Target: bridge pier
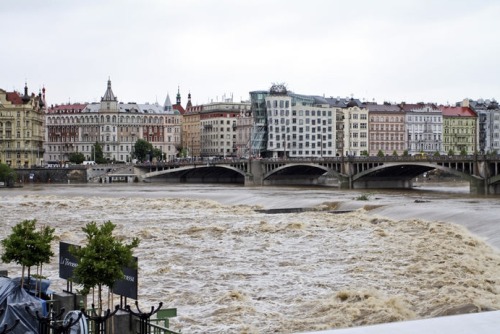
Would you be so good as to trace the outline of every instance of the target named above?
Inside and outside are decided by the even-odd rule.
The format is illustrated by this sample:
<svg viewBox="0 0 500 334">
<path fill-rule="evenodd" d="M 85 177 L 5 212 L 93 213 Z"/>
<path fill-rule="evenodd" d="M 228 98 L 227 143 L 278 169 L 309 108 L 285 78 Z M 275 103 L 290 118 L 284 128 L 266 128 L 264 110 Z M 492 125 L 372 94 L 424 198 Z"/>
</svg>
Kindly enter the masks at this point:
<svg viewBox="0 0 500 334">
<path fill-rule="evenodd" d="M 492 193 L 493 194 L 496 192 L 490 192 L 495 190 L 490 186 L 488 186 L 486 180 L 478 178 L 472 178 L 469 182 L 469 192 L 472 194 L 483 195 Z"/>
<path fill-rule="evenodd" d="M 261 161 L 253 159 L 249 161 L 249 169 L 247 174 L 245 175 L 244 180 L 244 185 L 247 186 L 262 186 L 263 184 L 263 175 L 264 177 L 263 165 Z"/>
</svg>

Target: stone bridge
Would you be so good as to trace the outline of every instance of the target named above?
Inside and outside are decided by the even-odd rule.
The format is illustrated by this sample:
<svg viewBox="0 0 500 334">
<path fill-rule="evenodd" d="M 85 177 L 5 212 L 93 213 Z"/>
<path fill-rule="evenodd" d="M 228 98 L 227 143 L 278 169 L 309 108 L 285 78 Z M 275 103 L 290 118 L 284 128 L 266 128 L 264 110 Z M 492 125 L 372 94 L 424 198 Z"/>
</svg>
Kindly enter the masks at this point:
<svg viewBox="0 0 500 334">
<path fill-rule="evenodd" d="M 348 189 L 412 188 L 415 177 L 432 170 L 438 170 L 455 175 L 460 178 L 469 182 L 471 193 L 484 194 L 500 194 L 500 156 L 472 155 L 469 156 L 397 156 L 375 157 L 349 157 L 294 159 L 290 158 L 286 159 L 234 160 L 190 161 L 159 164 L 144 164 L 134 166 L 135 174 L 147 182 L 224 183 L 237 183 L 249 186 L 276 185 L 322 185 Z"/>
</svg>

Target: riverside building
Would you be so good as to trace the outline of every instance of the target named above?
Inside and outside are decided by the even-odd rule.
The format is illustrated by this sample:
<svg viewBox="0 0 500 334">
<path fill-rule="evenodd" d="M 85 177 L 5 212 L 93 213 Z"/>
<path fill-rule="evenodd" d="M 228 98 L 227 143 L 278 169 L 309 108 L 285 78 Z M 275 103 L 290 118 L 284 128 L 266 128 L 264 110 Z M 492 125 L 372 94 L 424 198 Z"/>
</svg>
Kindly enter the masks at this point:
<svg viewBox="0 0 500 334">
<path fill-rule="evenodd" d="M 111 88 L 111 81 L 108 80 L 106 91 L 100 103 L 80 104 L 57 106 L 49 108 L 46 115 L 46 139 L 44 160 L 49 161 L 67 161 L 72 152 L 82 152 L 87 160 L 94 160 L 93 153 L 95 144 L 99 143 L 102 147 L 104 157 L 110 162 L 131 162 L 133 158 L 133 148 L 137 139 L 143 139 L 151 143 L 153 147 L 161 150 L 165 160 L 172 160 L 178 152 L 176 148 L 180 143 L 180 113 L 174 110 L 167 97 L 164 107 L 158 104 L 140 104 L 133 102 L 124 103 L 118 101 Z"/>
<path fill-rule="evenodd" d="M 405 111 L 406 135 L 406 143 L 409 154 L 414 155 L 419 154 L 432 155 L 437 153 L 442 154 L 446 153 L 443 149 L 443 113 L 435 104 L 426 104 L 422 103 L 416 104 L 403 104 L 401 106 L 402 110 Z"/>
<path fill-rule="evenodd" d="M 237 119 L 242 112 L 244 113 L 250 111 L 250 103 L 246 102 L 233 102 L 231 98 L 221 102 L 214 102 L 203 105 L 202 109 L 199 114 L 200 124 L 200 151 L 202 157 L 217 157 L 221 158 L 236 157 L 236 137 Z"/>
<path fill-rule="evenodd" d="M 480 154 L 496 154 L 500 153 L 500 108 L 498 102 L 494 100 L 484 100 L 480 99 L 476 101 L 467 99 L 464 99 L 460 105 L 464 107 L 469 107 L 477 113 L 478 117 L 478 149 Z"/>
<path fill-rule="evenodd" d="M 337 108 L 331 107 L 324 97 L 300 95 L 288 91 L 284 85 L 273 85 L 265 99 L 267 130 L 267 152 L 270 157 L 275 158 L 324 157 L 331 157 L 336 155 L 336 144 L 335 133 Z"/>
<path fill-rule="evenodd" d="M 382 104 L 367 104 L 367 108 L 369 111 L 369 144 L 370 142 L 368 155 L 376 155 L 380 152 L 392 155 L 395 153 L 398 155 L 402 155 L 406 149 L 405 134 L 405 113 L 399 106 L 387 103 Z"/>
<path fill-rule="evenodd" d="M 477 153 L 477 114 L 469 107 L 463 107 L 459 106 L 455 107 L 451 106 L 443 106 L 440 107 L 443 117 L 443 148 L 446 154 L 453 155 L 464 155 Z"/>
<path fill-rule="evenodd" d="M 18 92 L 10 92 L 0 89 L 0 163 L 6 164 L 14 168 L 26 168 L 34 166 L 39 166 L 43 164 L 43 119 L 45 104 L 44 100 L 45 88 L 43 88 L 43 93 L 36 94 L 28 94 L 28 88 L 25 84 L 23 96 Z"/>
</svg>

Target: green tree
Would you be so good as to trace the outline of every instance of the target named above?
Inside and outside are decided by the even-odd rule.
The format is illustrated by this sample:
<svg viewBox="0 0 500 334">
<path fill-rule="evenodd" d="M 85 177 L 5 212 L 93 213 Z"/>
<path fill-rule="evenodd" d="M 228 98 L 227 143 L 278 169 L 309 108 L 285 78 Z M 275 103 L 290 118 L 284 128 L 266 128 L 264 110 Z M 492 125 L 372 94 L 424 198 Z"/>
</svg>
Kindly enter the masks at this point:
<svg viewBox="0 0 500 334">
<path fill-rule="evenodd" d="M 433 156 L 437 157 L 441 156 L 440 155 L 439 151 L 435 151 L 437 152 L 434 152 Z"/>
<path fill-rule="evenodd" d="M 75 282 L 83 286 L 81 293 L 87 295 L 91 289 L 97 287 L 98 297 L 98 309 L 102 311 L 102 289 L 105 285 L 111 290 L 116 281 L 124 277 L 123 268 L 127 266 L 132 268 L 135 264 L 132 253 L 132 249 L 138 246 L 140 240 L 134 236 L 130 244 L 125 244 L 112 235 L 116 225 L 109 220 L 99 227 L 95 222 L 91 222 L 81 229 L 86 233 L 87 244 L 82 248 L 71 247 L 70 252 L 78 259 L 78 263 L 73 273 Z"/>
<path fill-rule="evenodd" d="M 103 164 L 107 163 L 107 161 L 104 157 L 103 149 L 101 144 L 98 143 L 100 142 L 97 142 L 92 146 L 91 159 L 92 160 L 99 164 Z"/>
<path fill-rule="evenodd" d="M 467 150 L 464 148 L 463 147 L 460 151 L 460 155 L 465 156 L 467 155 Z"/>
<path fill-rule="evenodd" d="M 398 154 L 396 150 L 394 150 L 392 154 L 394 156 L 398 156 Z"/>
<path fill-rule="evenodd" d="M 38 230 L 36 230 L 36 220 L 25 220 L 12 227 L 12 233 L 5 239 L 3 239 L 1 243 L 4 248 L 4 252 L 1 257 L 2 261 L 6 263 L 14 262 L 22 266 L 21 285 L 23 286 L 24 283 L 25 269 L 28 268 L 28 279 L 31 275 L 31 267 L 35 265 L 39 267 L 39 274 L 41 275 L 42 264 L 50 262 L 50 258 L 54 255 L 51 249 L 51 243 L 54 238 L 54 229 L 47 226 L 43 226 Z"/>
<path fill-rule="evenodd" d="M 140 161 L 145 161 L 152 158 L 150 155 L 153 150 L 153 148 L 152 144 L 147 141 L 143 139 L 138 139 L 135 144 L 134 147 L 134 157 Z"/>
<path fill-rule="evenodd" d="M 79 152 L 73 152 L 69 154 L 69 161 L 76 164 L 82 164 L 85 159 L 85 157 L 83 153 Z"/>
<path fill-rule="evenodd" d="M 178 156 L 182 158 L 186 158 L 188 155 L 188 149 L 186 148 L 181 148 L 179 152 L 178 150 Z"/>
<path fill-rule="evenodd" d="M 369 156 L 368 151 L 367 150 L 363 150 L 360 154 L 362 156 L 367 156 L 365 157 Z"/>
<path fill-rule="evenodd" d="M 377 154 L 378 157 L 384 157 L 385 155 L 383 151 L 381 150 L 379 150 Z"/>
<path fill-rule="evenodd" d="M 448 155 L 450 156 L 453 156 L 455 153 L 453 149 L 451 149 L 448 151 Z"/>
<path fill-rule="evenodd" d="M 409 156 L 408 150 L 404 150 L 402 155 L 405 157 Z"/>
<path fill-rule="evenodd" d="M 15 181 L 17 177 L 15 171 L 9 166 L 5 164 L 0 163 L 0 182 L 5 182 L 3 183 L 7 186 L 13 186 Z"/>
<path fill-rule="evenodd" d="M 157 159 L 159 162 L 159 160 L 163 160 L 162 157 L 163 153 L 162 153 L 161 149 L 155 148 L 153 148 L 153 157 Z"/>
</svg>

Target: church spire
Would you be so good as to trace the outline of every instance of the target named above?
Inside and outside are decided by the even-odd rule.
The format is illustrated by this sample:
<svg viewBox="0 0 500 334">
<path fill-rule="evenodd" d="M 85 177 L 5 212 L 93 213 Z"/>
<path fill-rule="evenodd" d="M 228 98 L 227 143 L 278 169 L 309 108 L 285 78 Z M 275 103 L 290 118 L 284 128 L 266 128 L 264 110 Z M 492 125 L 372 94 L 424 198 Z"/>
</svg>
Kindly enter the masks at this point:
<svg viewBox="0 0 500 334">
<path fill-rule="evenodd" d="M 172 111 L 172 104 L 168 93 L 167 92 L 167 96 L 164 103 L 164 111 Z"/>
<path fill-rule="evenodd" d="M 104 95 L 101 100 L 102 101 L 117 101 L 117 99 L 113 93 L 112 89 L 111 88 L 111 82 L 110 78 L 108 78 L 107 89 Z"/>
<path fill-rule="evenodd" d="M 192 106 L 191 98 L 191 94 L 189 91 L 188 96 L 188 101 L 186 107 L 186 109 L 189 108 L 193 107 Z"/>
<path fill-rule="evenodd" d="M 178 92 L 176 96 L 176 103 L 177 105 L 181 105 L 181 97 L 180 92 L 180 88 L 178 85 Z"/>
</svg>

